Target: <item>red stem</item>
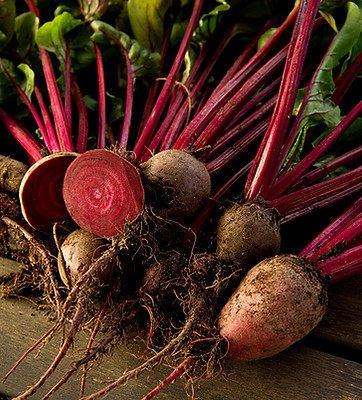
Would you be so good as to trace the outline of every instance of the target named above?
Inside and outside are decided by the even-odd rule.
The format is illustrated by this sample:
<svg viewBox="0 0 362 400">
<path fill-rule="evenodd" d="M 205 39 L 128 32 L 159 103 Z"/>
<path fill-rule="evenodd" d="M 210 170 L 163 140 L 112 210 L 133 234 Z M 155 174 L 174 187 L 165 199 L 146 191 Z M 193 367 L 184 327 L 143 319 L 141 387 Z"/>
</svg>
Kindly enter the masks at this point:
<svg viewBox="0 0 362 400">
<path fill-rule="evenodd" d="M 54 117 L 54 122 L 61 151 L 70 152 L 74 151 L 74 148 L 71 135 L 68 126 L 64 108 L 54 72 L 50 57 L 46 50 L 39 48 L 39 52 L 40 58 L 42 64 L 47 87 L 52 110 Z"/>
<path fill-rule="evenodd" d="M 125 113 L 123 122 L 122 131 L 120 137 L 119 144 L 125 148 L 127 147 L 130 131 L 132 113 L 133 101 L 133 82 L 134 78 L 129 57 L 127 52 L 124 48 L 120 43 L 123 54 L 126 60 L 127 72 L 127 91 L 126 98 Z"/>
<path fill-rule="evenodd" d="M 354 276 L 362 271 L 362 244 L 361 244 L 344 251 L 340 255 L 323 260 L 319 261 L 315 266 L 315 268 L 319 269 L 323 276 L 330 276 L 330 282 L 332 283 L 349 278 L 349 277 Z"/>
<path fill-rule="evenodd" d="M 342 199 L 351 194 L 358 192 L 362 186 L 362 166 L 337 177 L 327 180 L 267 202 L 269 207 L 274 207 L 284 216 L 290 218 L 290 214 L 297 212 L 295 218 L 300 215 L 304 215 L 304 211 L 310 210 L 317 207 L 329 205 L 336 201 Z M 317 204 L 322 201 L 324 203 Z"/>
<path fill-rule="evenodd" d="M 67 41 L 66 46 L 65 58 L 64 67 L 64 83 L 65 87 L 64 100 L 64 105 L 66 120 L 69 132 L 70 130 L 71 132 L 72 122 L 72 112 L 71 89 L 71 78 L 72 80 L 70 56 L 69 44 Z"/>
<path fill-rule="evenodd" d="M 339 231 L 334 233 L 334 236 L 323 246 L 317 249 L 317 250 L 309 260 L 317 260 L 319 256 L 327 253 L 337 246 L 339 244 L 343 244 L 344 247 L 351 242 L 362 233 L 362 212 L 357 216 L 345 226 L 343 230 L 339 229 Z"/>
<path fill-rule="evenodd" d="M 191 84 L 193 85 L 186 99 L 182 105 L 182 102 L 185 97 L 183 88 L 177 90 L 175 98 L 171 103 L 166 116 L 149 146 L 149 151 L 153 153 L 161 142 L 160 150 L 170 149 L 173 146 L 189 112 L 190 105 L 196 98 L 202 89 L 209 76 L 229 37 L 232 27 L 231 25 L 227 31 L 217 43 L 217 47 L 212 47 L 212 56 L 211 60 L 207 60 L 206 64 L 202 70 L 196 82 L 193 82 L 196 75 L 199 71 L 202 64 L 205 63 L 206 55 L 210 53 L 210 47 L 214 40 L 211 39 L 206 43 L 194 64 L 184 86 L 189 89 Z M 213 35 L 220 35 L 219 29 Z"/>
<path fill-rule="evenodd" d="M 44 98 L 38 86 L 36 85 L 35 84 L 34 90 L 41 112 L 45 127 L 49 141 L 51 144 L 51 150 L 54 152 L 60 152 L 60 148 L 55 130 L 53 124 L 51 117 L 49 113 L 47 105 L 44 100 Z"/>
<path fill-rule="evenodd" d="M 205 163 L 210 175 L 212 175 L 218 172 L 223 170 L 229 164 L 234 161 L 247 149 L 257 140 L 261 138 L 266 131 L 268 126 L 270 122 L 271 117 L 267 117 L 256 126 L 250 130 L 242 137 L 231 146 L 230 146 L 222 153 L 216 158 L 209 162 Z"/>
<path fill-rule="evenodd" d="M 221 90 L 217 90 L 214 94 L 209 97 L 203 107 L 186 127 L 180 135 L 173 148 L 184 149 L 190 149 L 190 148 L 195 140 L 201 133 L 206 125 L 214 116 L 231 96 L 243 85 L 251 75 L 251 74 L 259 69 L 272 49 L 279 45 L 281 40 L 292 24 L 297 14 L 297 8 L 294 8 L 285 21 L 266 43 L 234 76 Z"/>
<path fill-rule="evenodd" d="M 302 188 L 307 186 L 316 181 L 324 177 L 331 172 L 336 170 L 336 169 L 346 165 L 350 162 L 362 156 L 362 145 L 326 163 L 304 175 L 291 187 L 291 191 L 295 191 Z"/>
<path fill-rule="evenodd" d="M 181 68 L 184 58 L 184 56 L 191 40 L 192 35 L 198 21 L 201 10 L 203 4 L 203 0 L 195 0 L 193 10 L 185 34 L 181 43 L 175 60 L 168 75 L 157 101 L 143 130 L 134 147 L 134 151 L 137 158 L 140 158 L 144 152 L 146 147 L 151 139 L 154 132 L 171 93 L 177 76 Z"/>
<path fill-rule="evenodd" d="M 275 184 L 265 191 L 265 198 L 272 199 L 286 192 L 290 186 L 298 180 L 319 158 L 323 156 L 347 129 L 362 113 L 362 99 L 336 127 L 330 133 L 326 138 L 290 171 L 279 179 Z"/>
<path fill-rule="evenodd" d="M 276 22 L 276 18 L 268 21 L 263 27 L 258 34 L 254 36 L 243 51 L 234 62 L 233 64 L 222 78 L 214 90 L 212 95 L 216 94 L 220 90 L 224 91 L 230 80 L 234 78 L 234 77 L 244 65 L 248 62 L 255 52 L 258 42 L 260 38 L 268 29 L 272 27 L 274 22 Z M 288 23 L 291 24 L 291 16 L 295 15 L 295 8 L 287 19 Z M 279 34 L 280 37 L 280 31 Z"/>
<path fill-rule="evenodd" d="M 149 118 L 154 105 L 156 96 L 158 91 L 160 80 L 158 79 L 155 79 L 151 86 L 147 96 L 147 99 L 143 110 L 142 117 L 137 136 L 135 141 L 137 142 L 140 135 L 143 130 L 145 125 Z M 173 25 L 171 22 L 167 27 L 165 32 L 161 50 L 161 55 L 160 70 L 157 78 L 159 78 L 163 69 L 167 54 L 168 54 L 170 41 L 170 37 L 172 30 Z"/>
<path fill-rule="evenodd" d="M 30 157 L 33 164 L 43 158 L 41 154 L 42 147 L 30 133 L 17 121 L 11 116 L 0 106 L 0 118 L 12 135 L 19 143 L 23 147 Z"/>
<path fill-rule="evenodd" d="M 271 123 L 265 137 L 265 140 L 259 151 L 247 181 L 245 189 L 245 199 L 248 201 L 254 200 L 259 197 L 263 197 L 264 193 L 270 186 L 274 180 L 278 171 L 275 169 L 275 162 L 278 158 L 288 127 L 296 97 L 305 57 L 320 1 L 318 0 L 301 0 L 297 19 L 293 31 L 284 72 L 276 106 Z"/>
<path fill-rule="evenodd" d="M 1 55 L 0 58 L 0 64 L 4 72 L 21 97 L 24 103 L 34 118 L 38 126 L 43 138 L 45 144 L 48 150 L 51 152 L 53 151 L 52 145 L 49 138 L 43 122 L 35 107 L 31 102 L 28 97 L 8 71 L 4 64 Z"/>
<path fill-rule="evenodd" d="M 232 141 L 240 138 L 240 135 L 248 131 L 270 113 L 275 105 L 277 96 L 276 95 L 269 99 L 263 104 L 252 114 L 225 132 L 217 141 L 207 154 L 207 159 L 213 158 L 217 154 L 228 146 L 229 149 Z M 265 88 L 242 108 L 246 111 L 249 107 L 249 105 L 254 103 L 262 98 L 264 93 Z M 268 86 L 267 89 L 274 85 L 278 81 L 274 81 L 273 84 Z"/>
<path fill-rule="evenodd" d="M 105 88 L 104 73 L 103 60 L 101 52 L 99 46 L 94 42 L 95 53 L 96 57 L 96 61 L 98 77 L 99 104 L 99 117 L 98 130 L 97 149 L 104 149 L 106 140 L 105 134 L 106 130 L 106 97 Z"/>
<path fill-rule="evenodd" d="M 349 207 L 339 216 L 330 224 L 318 235 L 299 253 L 299 257 L 305 257 L 309 260 L 315 259 L 314 255 L 317 252 L 337 234 L 343 231 L 351 222 L 357 216 L 361 213 L 362 209 L 362 197 L 361 197 L 356 201 Z"/>
<path fill-rule="evenodd" d="M 126 50 L 122 44 L 117 38 L 105 31 L 102 31 L 113 41 L 114 41 L 121 50 L 126 61 L 127 78 L 126 101 L 125 110 L 122 129 L 119 140 L 119 146 L 125 148 L 127 147 L 130 131 L 133 104 L 134 76 L 130 59 Z"/>
<path fill-rule="evenodd" d="M 330 52 L 327 50 L 315 71 L 309 83 L 301 105 L 298 112 L 291 129 L 283 143 L 278 159 L 275 163 L 275 170 L 277 173 L 280 169 L 285 159 L 293 144 L 295 137 L 298 132 L 301 123 L 304 117 L 304 111 L 307 104 L 311 99 L 310 93 L 324 62 L 326 57 Z M 296 154 L 294 153 L 290 159 L 287 166 L 284 167 L 284 171 L 287 171 L 292 163 Z M 267 197 L 266 192 L 263 197 Z M 333 45 L 333 40 L 332 42 L 329 46 Z"/>
<path fill-rule="evenodd" d="M 76 149 L 78 153 L 83 153 L 87 150 L 88 134 L 88 117 L 85 103 L 77 81 L 73 77 L 72 82 L 72 87 L 73 95 L 78 112 L 78 135 L 77 140 Z"/>
<path fill-rule="evenodd" d="M 38 7 L 35 5 L 34 0 L 25 0 L 26 3 L 30 11 L 34 13 L 38 18 L 40 17 Z"/>
<path fill-rule="evenodd" d="M 207 145 L 213 145 L 217 139 L 221 136 L 223 132 L 231 122 L 242 106 L 246 104 L 255 93 L 270 77 L 282 64 L 287 54 L 287 48 L 284 48 L 267 62 L 251 77 L 247 81 L 229 101 L 217 113 L 212 119 L 202 133 L 198 137 L 193 146 L 195 149 L 199 149 Z"/>
</svg>

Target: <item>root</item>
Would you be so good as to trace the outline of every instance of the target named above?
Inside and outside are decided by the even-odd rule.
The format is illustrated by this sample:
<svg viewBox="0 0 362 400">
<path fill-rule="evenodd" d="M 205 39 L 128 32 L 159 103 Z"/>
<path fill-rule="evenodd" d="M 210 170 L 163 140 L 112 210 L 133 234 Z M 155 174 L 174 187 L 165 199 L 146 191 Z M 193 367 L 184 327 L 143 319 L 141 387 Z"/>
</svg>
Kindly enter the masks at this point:
<svg viewBox="0 0 362 400">
<path fill-rule="evenodd" d="M 3 217 L 2 220 L 6 225 L 19 231 L 25 238 L 31 246 L 33 252 L 39 256 L 40 256 L 40 260 L 33 260 L 32 257 L 29 257 L 30 261 L 36 269 L 40 264 L 45 271 L 46 277 L 50 283 L 50 288 L 45 286 L 45 295 L 47 293 L 49 302 L 53 305 L 59 317 L 60 314 L 61 306 L 61 298 L 55 276 L 53 271 L 56 270 L 55 262 L 53 257 L 43 244 L 38 240 L 27 230 L 15 221 L 7 217 Z M 47 279 L 43 284 L 48 285 Z M 51 291 L 54 294 L 50 295 Z"/>
<path fill-rule="evenodd" d="M 37 347 L 42 343 L 44 343 L 46 339 L 50 336 L 56 331 L 57 327 L 57 325 L 53 325 L 43 336 L 34 343 L 34 345 L 29 348 L 15 364 L 11 369 L 5 376 L 2 381 L 4 384 L 7 379 L 16 369 L 27 356 Z"/>
<path fill-rule="evenodd" d="M 188 357 L 174 369 L 170 375 L 156 387 L 154 389 L 141 399 L 142 400 L 150 400 L 160 393 L 163 389 L 173 382 L 173 381 L 184 373 L 187 367 L 195 361 L 195 357 Z"/>
<path fill-rule="evenodd" d="M 198 301 L 180 333 L 173 339 L 161 350 L 142 364 L 134 369 L 126 372 L 116 380 L 106 387 L 97 392 L 82 398 L 82 400 L 92 400 L 109 393 L 109 392 L 126 383 L 130 380 L 137 377 L 143 372 L 152 370 L 169 356 L 181 350 L 186 345 L 191 343 L 190 338 L 194 329 L 205 309 L 205 301 L 202 295 L 200 296 Z"/>
<path fill-rule="evenodd" d="M 47 399 L 57 391 L 60 387 L 64 385 L 73 374 L 78 371 L 80 367 L 94 360 L 96 356 L 102 352 L 113 340 L 116 336 L 119 330 L 114 329 L 96 348 L 88 352 L 84 357 L 73 364 L 70 370 L 67 371 L 63 376 L 50 390 L 42 399 L 43 400 Z"/>
<path fill-rule="evenodd" d="M 74 340 L 76 334 L 80 327 L 84 314 L 84 306 L 83 302 L 80 302 L 75 313 L 69 332 L 65 340 L 53 362 L 45 372 L 39 379 L 39 380 L 28 389 L 24 392 L 20 394 L 12 400 L 23 400 L 32 395 L 41 387 L 52 374 L 55 370 L 61 361 L 65 356 L 69 348 L 72 344 Z"/>
<path fill-rule="evenodd" d="M 101 322 L 105 315 L 107 309 L 109 305 L 111 298 L 112 295 L 118 282 L 116 282 L 109 291 L 106 299 L 102 307 L 95 326 L 93 330 L 90 338 L 88 343 L 85 355 L 86 356 L 90 353 L 92 346 L 92 345 L 99 330 Z M 80 393 L 79 397 L 82 397 L 84 393 L 87 371 L 87 363 L 85 363 L 83 367 L 82 377 L 81 382 L 81 386 Z"/>
</svg>

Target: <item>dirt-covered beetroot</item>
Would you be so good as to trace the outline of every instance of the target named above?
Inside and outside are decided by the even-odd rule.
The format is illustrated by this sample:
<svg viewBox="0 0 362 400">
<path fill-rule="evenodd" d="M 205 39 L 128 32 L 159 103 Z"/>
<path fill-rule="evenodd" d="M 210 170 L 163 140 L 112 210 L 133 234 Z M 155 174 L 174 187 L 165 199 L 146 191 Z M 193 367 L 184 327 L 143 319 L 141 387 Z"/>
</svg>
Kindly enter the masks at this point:
<svg viewBox="0 0 362 400">
<path fill-rule="evenodd" d="M 210 176 L 204 164 L 195 157 L 192 153 L 181 150 L 166 150 L 156 154 L 147 161 L 142 164 L 142 174 L 145 182 L 153 186 L 156 196 L 158 202 L 157 207 L 157 211 L 160 216 L 175 219 L 181 219 L 189 217 L 196 212 L 196 211 L 210 195 L 211 185 Z"/>
<path fill-rule="evenodd" d="M 58 257 L 58 268 L 60 276 L 64 283 L 70 288 L 92 263 L 94 259 L 101 255 L 107 246 L 107 241 L 91 233 L 81 229 L 77 229 L 69 234 L 60 247 L 60 251 Z M 112 266 L 110 263 L 108 266 L 97 273 L 97 284 L 101 285 L 108 281 L 112 270 Z"/>
<path fill-rule="evenodd" d="M 4 155 L 0 155 L 0 187 L 12 193 L 18 193 L 21 182 L 24 176 L 28 169 L 28 166 L 21 162 L 10 158 Z"/>
<path fill-rule="evenodd" d="M 282 351 L 302 338 L 312 330 L 322 318 L 326 310 L 327 300 L 327 292 L 319 273 L 300 258 L 293 255 L 278 255 L 262 261 L 250 270 L 222 309 L 216 321 L 221 333 L 229 342 L 228 354 L 232 358 L 244 360 L 255 360 L 269 357 Z"/>
<path fill-rule="evenodd" d="M 266 257 L 272 256 L 280 252 L 281 240 L 277 210 L 271 209 L 263 209 L 253 203 L 249 203 L 243 204 L 235 203 L 225 211 L 218 222 L 217 231 L 217 244 L 216 253 L 219 258 L 227 262 L 232 263 L 239 264 L 244 266 L 253 265 Z"/>
</svg>

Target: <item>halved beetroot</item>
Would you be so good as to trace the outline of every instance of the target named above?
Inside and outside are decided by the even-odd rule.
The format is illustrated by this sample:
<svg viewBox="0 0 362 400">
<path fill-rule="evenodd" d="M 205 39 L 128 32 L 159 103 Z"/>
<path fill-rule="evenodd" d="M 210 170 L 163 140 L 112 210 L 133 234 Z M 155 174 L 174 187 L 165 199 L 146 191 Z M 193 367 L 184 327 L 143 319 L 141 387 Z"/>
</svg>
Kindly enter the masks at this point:
<svg viewBox="0 0 362 400">
<path fill-rule="evenodd" d="M 63 194 L 66 207 L 71 217 L 81 228 L 98 236 L 107 238 L 115 236 L 123 232 L 126 223 L 134 221 L 142 211 L 144 203 L 144 191 L 139 172 L 135 166 L 117 154 L 108 150 L 99 149 L 89 151 L 77 157 L 70 165 L 65 175 L 63 187 Z"/>
<path fill-rule="evenodd" d="M 69 218 L 69 214 L 65 206 L 63 198 L 62 189 L 65 172 L 70 164 L 78 155 L 78 153 L 65 153 L 60 152 L 45 157 L 38 161 L 29 168 L 23 178 L 19 190 L 19 194 L 22 213 L 28 224 L 35 229 L 43 232 L 47 232 L 51 230 L 53 223 L 61 221 Z"/>
</svg>

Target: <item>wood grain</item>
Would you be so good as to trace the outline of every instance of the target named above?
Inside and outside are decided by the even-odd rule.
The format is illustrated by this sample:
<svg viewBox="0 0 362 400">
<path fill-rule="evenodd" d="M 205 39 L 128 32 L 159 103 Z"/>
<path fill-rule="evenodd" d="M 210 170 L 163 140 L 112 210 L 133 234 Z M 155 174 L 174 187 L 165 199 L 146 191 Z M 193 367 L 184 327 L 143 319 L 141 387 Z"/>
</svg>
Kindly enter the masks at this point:
<svg viewBox="0 0 362 400">
<path fill-rule="evenodd" d="M 194 383 L 195 399 L 206 400 L 321 400 L 357 400 L 362 398 L 362 367 L 360 363 L 310 348 L 298 343 L 277 356 L 255 362 L 229 362 L 223 378 Z M 35 309 L 32 303 L 23 299 L 0 299 L 0 377 L 3 377 L 13 364 L 51 325 L 45 315 Z M 361 303 L 357 302 L 352 289 L 339 289 L 336 285 L 331 294 L 331 310 L 313 334 L 321 338 L 325 337 L 338 343 L 359 347 L 361 338 Z M 33 354 L 28 357 L 0 388 L 0 392 L 9 396 L 14 396 L 37 378 L 49 364 L 58 349 L 60 338 L 57 337 L 45 346 L 39 357 L 35 359 Z M 86 391 L 90 392 L 103 386 L 92 379 L 96 376 L 99 380 L 114 379 L 127 368 L 135 367 L 140 361 L 138 357 L 144 349 L 136 345 L 117 346 L 112 357 L 97 368 L 97 372 L 90 375 Z M 107 400 L 118 399 L 138 400 L 171 372 L 171 367 L 160 366 L 151 374 L 142 376 L 110 394 Z M 181 379 L 164 390 L 157 398 L 161 400 L 186 400 L 187 396 Z M 79 375 L 77 375 L 55 395 L 53 399 L 66 400 L 78 399 L 79 383 Z M 39 399 L 66 370 L 72 360 L 71 355 L 49 381 L 32 399 Z M 16 263 L 10 263 L 0 259 L 0 274 L 17 267 Z M 86 342 L 86 335 L 81 335 L 76 344 L 76 349 L 83 348 Z M 345 315 L 345 319 L 340 321 L 341 315 Z"/>
</svg>

